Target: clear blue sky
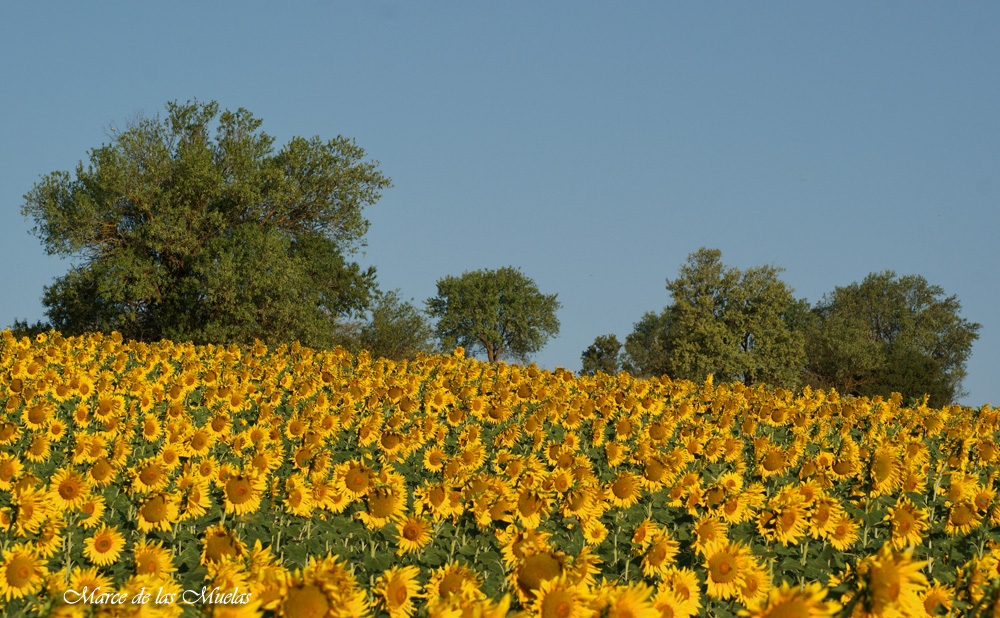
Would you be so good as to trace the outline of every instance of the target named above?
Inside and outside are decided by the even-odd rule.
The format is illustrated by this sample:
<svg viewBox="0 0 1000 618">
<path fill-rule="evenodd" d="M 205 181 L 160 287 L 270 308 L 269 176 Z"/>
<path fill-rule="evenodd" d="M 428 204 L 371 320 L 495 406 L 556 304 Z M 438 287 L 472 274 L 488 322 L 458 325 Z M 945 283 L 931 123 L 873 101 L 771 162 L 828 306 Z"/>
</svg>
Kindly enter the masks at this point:
<svg viewBox="0 0 1000 618">
<path fill-rule="evenodd" d="M 371 223 L 364 263 L 377 266 L 381 286 L 422 302 L 435 293 L 437 278 L 482 268 L 515 265 L 562 302 L 560 335 L 534 358 L 542 367 L 580 369 L 580 353 L 600 334 L 615 333 L 622 341 L 642 314 L 670 303 L 664 283 L 699 246 L 720 248 L 725 263 L 742 268 L 768 263 L 786 268 L 784 280 L 813 303 L 832 289 L 886 269 L 923 276 L 961 299 L 964 317 L 983 325 L 968 366 L 966 405 L 1000 404 L 1000 79 L 1000 3 L 938 3 L 464 2 L 198 2 L 19 2 L 0 7 L 0 265 L 0 326 L 16 318 L 43 319 L 42 288 L 69 268 L 69 262 L 47 256 L 20 212 L 24 195 L 43 173 L 73 169 L 89 150 L 108 140 L 106 128 L 140 112 L 155 116 L 169 100 L 217 100 L 223 108 L 251 110 L 281 145 L 292 136 L 353 137 L 395 182 L 368 214 Z"/>
</svg>

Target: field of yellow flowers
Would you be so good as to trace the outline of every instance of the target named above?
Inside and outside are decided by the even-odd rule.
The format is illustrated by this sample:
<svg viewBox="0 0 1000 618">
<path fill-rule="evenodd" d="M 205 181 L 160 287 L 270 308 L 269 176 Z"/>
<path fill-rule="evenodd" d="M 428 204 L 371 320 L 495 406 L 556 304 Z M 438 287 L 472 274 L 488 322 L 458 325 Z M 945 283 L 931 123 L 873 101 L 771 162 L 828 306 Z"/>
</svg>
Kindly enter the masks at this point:
<svg viewBox="0 0 1000 618">
<path fill-rule="evenodd" d="M 842 398 L 833 392 L 801 392 L 602 375 L 590 377 L 466 359 L 461 351 L 401 363 L 292 346 L 278 348 L 125 342 L 116 334 L 68 338 L 55 333 L 17 340 L 5 331 L 0 338 L 0 614 L 6 616 L 211 616 L 496 618 L 514 615 L 550 618 L 736 616 L 768 617 L 999 615 L 1000 509 L 996 501 L 998 412 L 988 407 L 904 408 L 899 400 Z"/>
</svg>

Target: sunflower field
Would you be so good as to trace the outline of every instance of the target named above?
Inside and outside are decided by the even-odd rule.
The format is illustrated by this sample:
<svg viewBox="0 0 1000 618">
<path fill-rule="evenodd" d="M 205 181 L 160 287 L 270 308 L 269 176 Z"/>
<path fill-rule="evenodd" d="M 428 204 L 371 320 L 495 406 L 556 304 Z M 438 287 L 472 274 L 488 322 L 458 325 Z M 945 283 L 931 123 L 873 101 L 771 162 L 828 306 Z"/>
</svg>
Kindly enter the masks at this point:
<svg viewBox="0 0 1000 618">
<path fill-rule="evenodd" d="M 124 342 L 117 334 L 68 338 L 55 333 L 17 340 L 4 331 L 0 343 L 0 616 L 123 616 L 482 618 L 514 616 L 554 618 L 734 616 L 769 617 L 1000 615 L 1000 506 L 996 500 L 998 411 L 990 408 L 903 406 L 900 398 L 846 398 L 834 392 L 781 390 L 619 376 L 576 377 L 571 373 L 466 359 L 462 351 L 400 363 L 334 350 Z"/>
</svg>

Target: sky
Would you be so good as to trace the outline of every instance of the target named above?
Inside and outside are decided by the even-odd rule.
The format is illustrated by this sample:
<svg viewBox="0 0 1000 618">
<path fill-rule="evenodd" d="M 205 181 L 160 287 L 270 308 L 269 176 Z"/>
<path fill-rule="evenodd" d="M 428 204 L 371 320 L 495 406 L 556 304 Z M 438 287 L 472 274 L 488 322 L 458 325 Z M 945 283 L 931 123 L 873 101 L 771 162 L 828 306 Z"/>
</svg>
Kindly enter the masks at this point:
<svg viewBox="0 0 1000 618">
<path fill-rule="evenodd" d="M 131 116 L 162 114 L 167 101 L 217 101 L 222 108 L 251 110 L 279 146 L 295 136 L 353 137 L 394 183 L 365 213 L 371 224 L 361 264 L 377 267 L 379 285 L 423 306 L 443 276 L 514 265 L 561 302 L 559 335 L 532 359 L 541 367 L 580 370 L 580 354 L 601 333 L 624 339 L 642 315 L 671 303 L 665 286 L 691 253 L 704 246 L 721 250 L 723 263 L 742 269 L 772 263 L 798 297 L 814 303 L 833 290 L 885 270 L 920 275 L 961 301 L 962 317 L 983 325 L 967 366 L 964 405 L 1000 404 L 1000 256 L 1000 79 L 1000 4 L 993 2 L 706 3 L 702 2 L 185 2 L 41 2 L 0 4 L 0 328 L 17 319 L 44 320 L 43 289 L 68 270 L 71 261 L 47 255 L 21 211 L 25 195 L 45 173 L 71 171 Z"/>
</svg>

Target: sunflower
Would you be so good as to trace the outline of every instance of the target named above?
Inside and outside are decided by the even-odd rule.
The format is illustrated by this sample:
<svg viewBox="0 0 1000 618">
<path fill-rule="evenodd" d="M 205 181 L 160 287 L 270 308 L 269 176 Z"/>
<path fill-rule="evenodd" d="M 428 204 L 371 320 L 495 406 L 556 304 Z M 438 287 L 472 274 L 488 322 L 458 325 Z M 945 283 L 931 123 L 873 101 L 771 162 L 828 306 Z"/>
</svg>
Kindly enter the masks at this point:
<svg viewBox="0 0 1000 618">
<path fill-rule="evenodd" d="M 299 475 L 295 475 L 288 478 L 285 483 L 285 512 L 296 516 L 308 518 L 311 517 L 315 505 L 313 498 L 313 489 L 305 478 Z"/>
<path fill-rule="evenodd" d="M 550 501 L 544 494 L 529 487 L 526 487 L 520 491 L 517 497 L 516 506 L 514 513 L 521 525 L 524 529 L 532 530 L 538 527 L 541 523 L 543 517 L 547 515 L 550 507 Z"/>
<path fill-rule="evenodd" d="M 3 558 L 0 562 L 0 596 L 8 600 L 24 597 L 33 594 L 40 588 L 48 574 L 45 562 L 41 559 L 25 544 L 15 544 L 8 550 L 3 551 Z"/>
<path fill-rule="evenodd" d="M 764 451 L 759 458 L 755 473 L 762 478 L 768 478 L 772 476 L 779 476 L 785 473 L 788 467 L 790 456 L 784 449 L 774 445 L 769 445 Z"/>
<path fill-rule="evenodd" d="M 41 525 L 49 515 L 50 509 L 50 504 L 47 492 L 42 492 L 30 487 L 19 489 L 15 486 L 13 497 L 13 505 L 15 509 L 14 523 L 17 534 L 23 537 L 27 533 L 37 533 Z"/>
<path fill-rule="evenodd" d="M 102 524 L 91 537 L 84 540 L 84 555 L 94 564 L 98 566 L 106 566 L 112 564 L 118 560 L 125 545 L 125 538 L 116 528 Z"/>
<path fill-rule="evenodd" d="M 75 509 L 82 505 L 88 498 L 89 490 L 85 477 L 68 467 L 63 467 L 57 471 L 50 481 L 50 494 L 56 507 L 63 511 L 67 511 Z"/>
<path fill-rule="evenodd" d="M 82 567 L 74 567 L 70 573 L 69 580 L 65 587 L 66 590 L 81 591 L 85 590 L 94 591 L 109 592 L 113 590 L 113 583 L 112 578 L 102 573 L 97 567 L 80 568 Z"/>
<path fill-rule="evenodd" d="M 870 594 L 870 606 L 867 610 L 874 615 L 888 615 L 896 611 L 905 616 L 917 616 L 925 612 L 921 596 L 928 587 L 927 577 L 920 571 L 927 562 L 914 560 L 911 552 L 901 553 L 893 552 L 888 544 L 883 546 L 876 556 L 866 558 L 857 570 Z"/>
<path fill-rule="evenodd" d="M 396 521 L 396 525 L 398 537 L 397 542 L 398 547 L 397 554 L 402 555 L 406 553 L 412 553 L 420 551 L 424 547 L 432 541 L 431 530 L 431 522 L 422 516 L 416 515 L 412 515 Z"/>
<path fill-rule="evenodd" d="M 170 477 L 168 471 L 162 462 L 155 458 L 147 458 L 142 460 L 129 470 L 129 476 L 133 479 L 132 484 L 132 492 L 147 492 L 158 491 L 166 487 L 170 481 Z"/>
<path fill-rule="evenodd" d="M 633 473 L 626 471 L 619 472 L 614 481 L 610 482 L 606 489 L 605 494 L 611 504 L 622 509 L 626 509 L 637 503 L 641 495 L 641 489 L 639 479 Z"/>
<path fill-rule="evenodd" d="M 238 559 L 244 557 L 247 552 L 245 544 L 237 538 L 234 532 L 226 530 L 222 524 L 207 528 L 202 541 L 203 546 L 200 564 L 219 563 L 229 559 Z"/>
<path fill-rule="evenodd" d="M 19 477 L 23 470 L 24 466 L 20 459 L 13 455 L 5 453 L 0 453 L 0 491 L 9 491 L 13 485 L 13 482 Z"/>
<path fill-rule="evenodd" d="M 584 521 L 582 526 L 582 530 L 585 542 L 589 546 L 596 546 L 601 544 L 607 538 L 609 531 L 606 525 L 597 517 L 594 517 Z"/>
<path fill-rule="evenodd" d="M 390 486 L 383 486 L 369 491 L 366 497 L 367 510 L 357 514 L 368 529 L 373 530 L 380 529 L 394 519 L 401 517 L 406 511 L 406 493 L 405 488 Z"/>
<path fill-rule="evenodd" d="M 944 528 L 946 533 L 950 535 L 967 534 L 974 528 L 978 527 L 981 521 L 978 513 L 974 505 L 971 502 L 964 501 L 953 504 L 948 503 L 949 509 L 947 521 Z"/>
<path fill-rule="evenodd" d="M 100 494 L 96 494 L 89 497 L 79 508 L 79 516 L 77 522 L 79 525 L 86 529 L 92 528 L 98 525 L 101 520 L 106 509 L 106 505 L 104 496 Z"/>
<path fill-rule="evenodd" d="M 197 518 L 207 513 L 208 509 L 212 505 L 209 493 L 209 481 L 192 473 L 188 473 L 181 476 L 177 481 L 177 489 L 181 496 L 179 521 L 184 521 Z"/>
<path fill-rule="evenodd" d="M 179 510 L 177 497 L 172 493 L 164 493 L 160 492 L 151 495 L 144 500 L 138 511 L 137 526 L 142 532 L 149 532 L 155 530 L 168 531 L 174 523 L 178 521 Z"/>
<path fill-rule="evenodd" d="M 928 515 L 923 509 L 916 507 L 907 497 L 903 496 L 897 500 L 895 507 L 890 507 L 883 521 L 889 521 L 891 525 L 891 542 L 896 550 L 901 550 L 908 545 L 921 545 L 924 534 L 928 531 Z"/>
<path fill-rule="evenodd" d="M 349 461 L 339 467 L 337 476 L 340 490 L 348 493 L 352 500 L 358 499 L 367 493 L 374 479 L 372 473 L 371 468 L 359 461 Z"/>
<path fill-rule="evenodd" d="M 22 411 L 21 418 L 22 423 L 30 430 L 35 431 L 43 429 L 52 417 L 56 407 L 51 402 L 45 401 L 41 401 L 29 406 L 25 406 Z"/>
<path fill-rule="evenodd" d="M 869 468 L 869 472 L 871 484 L 871 496 L 878 496 L 892 494 L 900 485 L 902 480 L 903 466 L 893 450 L 888 447 L 883 446 L 876 449 L 872 456 Z"/>
<path fill-rule="evenodd" d="M 825 601 L 827 590 L 820 584 L 815 582 L 807 584 L 801 588 L 797 587 L 793 588 L 783 581 L 780 587 L 770 591 L 769 597 L 759 603 L 749 611 L 745 610 L 740 611 L 739 615 L 755 618 L 834 618 L 841 608 L 840 604 L 833 601 Z"/>
<path fill-rule="evenodd" d="M 380 602 L 392 618 L 410 617 L 416 609 L 414 600 L 419 597 L 419 586 L 417 579 L 419 572 L 419 566 L 412 565 L 404 567 L 394 567 L 384 573 L 376 581 L 373 590 L 374 594 L 381 596 Z"/>
<path fill-rule="evenodd" d="M 834 531 L 837 521 L 845 515 L 842 505 L 838 500 L 830 497 L 821 497 L 814 502 L 812 511 L 809 522 L 809 529 L 810 535 L 814 538 L 827 537 Z"/>
<path fill-rule="evenodd" d="M 653 604 L 661 618 L 689 618 L 689 614 L 686 614 L 682 609 L 682 604 L 674 597 L 673 593 L 661 585 L 658 589 L 652 600 Z"/>
<path fill-rule="evenodd" d="M 766 600 L 771 589 L 771 579 L 768 570 L 763 567 L 757 560 L 751 559 L 747 568 L 744 574 L 744 584 L 739 590 L 737 596 L 738 601 L 745 606 L 750 607 Z"/>
<path fill-rule="evenodd" d="M 701 596 L 699 580 L 697 575 L 693 570 L 684 568 L 668 568 L 659 589 L 669 590 L 678 604 L 681 615 L 692 616 L 698 613 L 701 607 Z"/>
<path fill-rule="evenodd" d="M 785 545 L 797 543 L 799 538 L 806 533 L 807 511 L 800 498 L 796 498 L 794 493 L 789 493 L 772 502 L 770 510 L 762 511 L 758 522 L 765 536 L 775 539 Z M 767 518 L 769 518 L 765 525 L 760 523 Z"/>
<path fill-rule="evenodd" d="M 557 578 L 564 573 L 565 556 L 561 552 L 545 551 L 529 554 L 520 561 L 508 576 L 522 605 L 526 605 L 535 598 L 543 582 Z"/>
<path fill-rule="evenodd" d="M 148 575 L 160 580 L 166 580 L 176 569 L 171 557 L 171 551 L 163 547 L 162 541 L 153 542 L 145 541 L 139 541 L 134 547 L 132 552 L 136 575 Z"/>
<path fill-rule="evenodd" d="M 428 582 L 424 588 L 423 597 L 429 599 L 447 599 L 453 596 L 460 596 L 470 598 L 484 598 L 485 594 L 480 589 L 482 582 L 480 575 L 468 565 L 459 563 L 449 563 L 433 571 Z"/>
<path fill-rule="evenodd" d="M 750 565 L 750 551 L 740 543 L 723 543 L 719 542 L 708 546 L 705 551 L 706 559 L 704 565 L 707 571 L 706 583 L 707 587 L 707 593 L 711 596 L 725 600 L 736 597 L 745 584 L 745 574 Z"/>
<path fill-rule="evenodd" d="M 616 586 L 600 604 L 604 606 L 604 615 L 608 618 L 660 618 L 660 615 L 651 599 L 653 589 L 644 583 L 639 583 L 626 586 Z"/>
<path fill-rule="evenodd" d="M 589 615 L 589 596 L 582 588 L 569 584 L 564 577 L 560 577 L 543 581 L 535 598 L 531 605 L 532 615 L 541 618 L 582 618 Z"/>
<path fill-rule="evenodd" d="M 266 481 L 263 476 L 253 475 L 235 474 L 226 479 L 223 486 L 224 492 L 224 510 L 228 514 L 244 515 L 255 512 L 259 509 L 263 492 L 266 490 Z"/>
<path fill-rule="evenodd" d="M 40 529 L 38 538 L 35 540 L 33 548 L 38 558 L 47 559 L 63 548 L 63 539 L 62 532 L 65 527 L 65 521 L 61 512 L 55 511 L 43 524 Z"/>
<path fill-rule="evenodd" d="M 631 540 L 632 545 L 636 547 L 636 553 L 638 554 L 646 550 L 656 536 L 664 533 L 664 528 L 649 518 L 645 518 L 634 530 Z"/>
<path fill-rule="evenodd" d="M 921 599 L 924 609 L 928 616 L 936 616 L 938 607 L 942 607 L 949 614 L 952 608 L 953 601 L 956 597 L 956 593 L 953 587 L 935 583 L 935 585 L 931 586 L 921 595 Z"/>
<path fill-rule="evenodd" d="M 839 551 L 847 551 L 856 541 L 858 536 L 857 532 L 859 525 L 855 520 L 845 513 L 837 516 L 834 520 L 830 530 L 827 534 L 827 538 L 833 547 Z"/>
<path fill-rule="evenodd" d="M 694 547 L 698 553 L 705 555 L 708 547 L 720 543 L 724 544 L 728 541 L 727 534 L 727 527 L 715 515 L 707 515 L 695 522 L 693 531 L 695 536 Z"/>
<path fill-rule="evenodd" d="M 100 457 L 91 466 L 87 474 L 90 483 L 95 487 L 105 487 L 112 483 L 117 475 L 117 470 L 106 457 Z"/>
<path fill-rule="evenodd" d="M 50 458 L 51 452 L 50 445 L 51 441 L 46 434 L 36 434 L 26 450 L 25 455 L 28 460 L 35 463 L 40 463 Z"/>
<path fill-rule="evenodd" d="M 642 572 L 648 577 L 652 577 L 654 574 L 661 577 L 665 574 L 666 570 L 674 561 L 679 549 L 679 544 L 675 541 L 671 540 L 665 533 L 660 533 L 655 535 L 651 543 L 645 553 L 641 564 Z"/>
<path fill-rule="evenodd" d="M 146 413 L 143 418 L 141 425 L 140 433 L 145 440 L 150 443 L 155 442 L 159 439 L 162 434 L 161 427 L 159 420 L 154 414 Z"/>
</svg>

